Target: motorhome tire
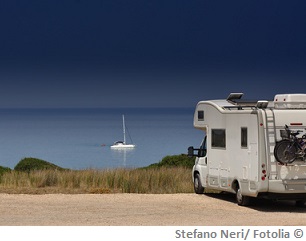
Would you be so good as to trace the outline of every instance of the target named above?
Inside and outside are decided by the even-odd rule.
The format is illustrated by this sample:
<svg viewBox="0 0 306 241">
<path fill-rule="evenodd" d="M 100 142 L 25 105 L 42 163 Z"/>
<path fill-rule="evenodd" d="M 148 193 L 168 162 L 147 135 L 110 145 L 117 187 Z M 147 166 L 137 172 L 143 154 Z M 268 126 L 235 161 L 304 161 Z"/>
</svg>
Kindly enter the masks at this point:
<svg viewBox="0 0 306 241">
<path fill-rule="evenodd" d="M 274 155 L 277 161 L 283 164 L 291 163 L 295 160 L 297 151 L 297 147 L 294 145 L 288 140 L 282 140 L 275 145 L 274 151 Z"/>
<path fill-rule="evenodd" d="M 204 187 L 203 187 L 200 179 L 200 175 L 197 173 L 196 175 L 195 173 L 194 180 L 194 190 L 196 194 L 203 194 L 204 192 Z"/>
<path fill-rule="evenodd" d="M 241 189 L 239 185 L 240 184 L 237 184 L 236 193 L 236 200 L 238 205 L 241 206 L 248 206 L 250 202 L 250 197 L 242 195 Z"/>
</svg>

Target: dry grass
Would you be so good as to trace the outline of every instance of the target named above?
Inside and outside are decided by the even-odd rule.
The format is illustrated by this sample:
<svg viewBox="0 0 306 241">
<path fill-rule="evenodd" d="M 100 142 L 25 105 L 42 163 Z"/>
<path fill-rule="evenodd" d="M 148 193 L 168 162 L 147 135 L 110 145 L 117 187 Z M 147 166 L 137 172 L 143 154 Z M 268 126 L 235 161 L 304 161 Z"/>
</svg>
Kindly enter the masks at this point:
<svg viewBox="0 0 306 241">
<path fill-rule="evenodd" d="M 191 169 L 180 167 L 162 167 L 160 168 L 134 169 L 89 170 L 82 170 L 78 171 L 72 170 L 41 170 L 26 172 L 13 171 L 4 173 L 0 178 L 0 192 L 5 193 L 43 194 L 46 193 L 93 193 L 97 194 L 108 193 L 150 193 L 154 194 L 175 193 L 193 193 L 193 186 L 191 178 Z"/>
</svg>

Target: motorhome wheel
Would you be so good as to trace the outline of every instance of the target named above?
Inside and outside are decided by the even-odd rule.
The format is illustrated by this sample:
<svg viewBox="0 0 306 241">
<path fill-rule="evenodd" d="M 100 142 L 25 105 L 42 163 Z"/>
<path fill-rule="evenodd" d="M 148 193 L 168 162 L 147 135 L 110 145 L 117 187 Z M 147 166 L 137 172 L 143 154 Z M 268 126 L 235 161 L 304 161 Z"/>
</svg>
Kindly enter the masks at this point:
<svg viewBox="0 0 306 241">
<path fill-rule="evenodd" d="M 250 201 L 250 197 L 242 195 L 242 192 L 240 186 L 239 188 L 239 184 L 237 184 L 236 193 L 236 200 L 238 205 L 241 206 L 245 206 L 249 205 Z"/>
<path fill-rule="evenodd" d="M 195 174 L 194 181 L 194 190 L 196 194 L 203 194 L 204 190 L 204 188 L 201 183 L 200 176 L 199 174 Z"/>
</svg>

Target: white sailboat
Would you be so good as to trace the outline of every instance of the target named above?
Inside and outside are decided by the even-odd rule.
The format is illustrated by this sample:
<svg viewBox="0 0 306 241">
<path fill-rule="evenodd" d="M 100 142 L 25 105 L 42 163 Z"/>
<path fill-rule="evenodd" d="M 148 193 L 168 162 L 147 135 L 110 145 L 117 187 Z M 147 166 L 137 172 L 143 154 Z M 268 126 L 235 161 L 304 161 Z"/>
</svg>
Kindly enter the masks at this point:
<svg viewBox="0 0 306 241">
<path fill-rule="evenodd" d="M 133 144 L 127 144 L 126 141 L 126 131 L 125 120 L 124 115 L 122 115 L 123 123 L 123 134 L 124 140 L 122 141 L 117 141 L 110 147 L 113 149 L 120 149 L 129 148 L 133 148 L 136 146 Z"/>
</svg>

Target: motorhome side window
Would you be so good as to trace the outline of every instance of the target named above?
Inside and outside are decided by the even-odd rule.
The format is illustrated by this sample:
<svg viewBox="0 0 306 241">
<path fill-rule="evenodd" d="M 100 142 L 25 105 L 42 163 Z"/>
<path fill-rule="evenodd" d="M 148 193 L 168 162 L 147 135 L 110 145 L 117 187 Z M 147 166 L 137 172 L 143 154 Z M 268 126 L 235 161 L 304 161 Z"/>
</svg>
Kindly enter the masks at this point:
<svg viewBox="0 0 306 241">
<path fill-rule="evenodd" d="M 200 149 L 200 155 L 198 155 L 202 157 L 206 156 L 207 149 L 206 142 L 207 137 L 206 134 L 201 144 Z"/>
<path fill-rule="evenodd" d="M 198 121 L 204 121 L 204 111 L 202 110 L 200 111 L 198 111 Z"/>
<path fill-rule="evenodd" d="M 226 134 L 225 129 L 212 129 L 212 147 L 221 148 L 225 148 L 226 146 Z"/>
<path fill-rule="evenodd" d="M 247 138 L 248 140 L 247 133 L 248 135 L 247 129 L 246 127 L 242 127 L 241 130 L 241 146 L 242 148 L 246 148 L 248 145 Z"/>
</svg>

